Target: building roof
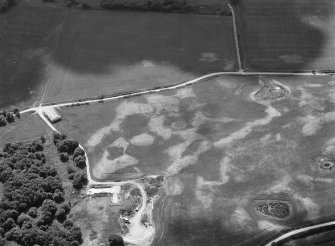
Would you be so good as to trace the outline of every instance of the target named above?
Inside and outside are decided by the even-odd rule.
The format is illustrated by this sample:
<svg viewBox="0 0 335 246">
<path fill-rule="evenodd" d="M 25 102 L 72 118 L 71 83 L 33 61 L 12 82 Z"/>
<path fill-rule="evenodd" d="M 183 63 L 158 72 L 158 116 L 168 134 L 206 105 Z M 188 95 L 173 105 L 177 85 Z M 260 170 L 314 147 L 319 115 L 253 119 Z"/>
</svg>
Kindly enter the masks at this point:
<svg viewBox="0 0 335 246">
<path fill-rule="evenodd" d="M 51 107 L 44 110 L 44 113 L 49 120 L 53 123 L 62 119 L 61 115 L 59 113 L 56 108 Z"/>
</svg>

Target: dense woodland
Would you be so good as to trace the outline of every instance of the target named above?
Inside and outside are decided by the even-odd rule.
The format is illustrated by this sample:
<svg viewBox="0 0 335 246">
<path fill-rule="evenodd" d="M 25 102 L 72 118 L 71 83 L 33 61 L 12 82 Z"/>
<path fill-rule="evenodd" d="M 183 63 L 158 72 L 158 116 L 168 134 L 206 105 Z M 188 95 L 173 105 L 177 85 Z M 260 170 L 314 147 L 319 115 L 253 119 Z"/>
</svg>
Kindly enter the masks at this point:
<svg viewBox="0 0 335 246">
<path fill-rule="evenodd" d="M 66 219 L 67 215 L 71 209 L 71 205 L 64 199 L 63 192 L 62 181 L 52 163 L 47 163 L 45 155 L 43 152 L 45 140 L 43 137 L 28 143 L 7 143 L 0 154 L 0 180 L 4 185 L 4 189 L 3 196 L 0 202 L 0 245 L 4 245 L 6 240 L 11 240 L 15 241 L 21 245 L 41 246 L 66 245 L 74 246 L 79 245 L 82 241 L 82 237 L 80 228 L 74 225 L 72 221 Z"/>
</svg>

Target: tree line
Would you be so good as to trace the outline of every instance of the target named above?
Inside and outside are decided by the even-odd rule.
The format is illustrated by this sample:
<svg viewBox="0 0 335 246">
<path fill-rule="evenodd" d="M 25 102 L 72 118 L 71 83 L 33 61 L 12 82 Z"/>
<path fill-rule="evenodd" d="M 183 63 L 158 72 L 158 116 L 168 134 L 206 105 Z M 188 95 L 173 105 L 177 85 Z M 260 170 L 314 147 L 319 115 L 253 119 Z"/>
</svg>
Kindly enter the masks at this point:
<svg viewBox="0 0 335 246">
<path fill-rule="evenodd" d="M 3 127 L 7 125 L 7 123 L 14 123 L 15 121 L 14 115 L 15 116 L 18 118 L 20 118 L 20 113 L 18 108 L 14 108 L 13 112 L 8 112 L 5 110 L 4 109 L 1 113 L 0 111 L 0 127 Z"/>
<path fill-rule="evenodd" d="M 56 169 L 52 167 L 52 163 L 47 163 L 44 151 L 45 138 L 42 137 L 29 143 L 16 142 L 12 143 L 7 143 L 0 154 L 0 180 L 4 185 L 3 197 L 0 202 L 0 245 L 5 245 L 6 240 L 11 241 L 16 241 L 19 245 L 34 246 L 53 246 L 57 245 L 62 246 L 76 246 L 81 244 L 82 240 L 81 230 L 71 220 L 67 220 L 67 215 L 71 209 L 71 204 L 65 201 L 61 179 L 58 174 Z"/>
<path fill-rule="evenodd" d="M 79 189 L 86 185 L 88 180 L 86 174 L 80 172 L 80 169 L 84 169 L 86 166 L 86 158 L 84 150 L 79 147 L 78 141 L 72 139 L 68 139 L 66 135 L 58 133 L 59 132 L 54 132 L 53 141 L 57 148 L 60 155 L 60 160 L 65 163 L 71 159 L 72 161 L 68 165 L 67 169 L 68 173 L 68 177 L 72 182 L 74 188 Z"/>
<path fill-rule="evenodd" d="M 186 1 L 174 0 L 150 0 L 134 2 L 130 2 L 124 1 L 120 2 L 116 2 L 112 0 L 101 0 L 99 5 L 103 8 L 108 9 L 115 9 L 120 10 L 124 9 L 139 10 L 148 10 L 155 11 L 170 12 L 174 11 L 187 12 L 192 10 L 192 6 L 188 5 Z"/>
</svg>

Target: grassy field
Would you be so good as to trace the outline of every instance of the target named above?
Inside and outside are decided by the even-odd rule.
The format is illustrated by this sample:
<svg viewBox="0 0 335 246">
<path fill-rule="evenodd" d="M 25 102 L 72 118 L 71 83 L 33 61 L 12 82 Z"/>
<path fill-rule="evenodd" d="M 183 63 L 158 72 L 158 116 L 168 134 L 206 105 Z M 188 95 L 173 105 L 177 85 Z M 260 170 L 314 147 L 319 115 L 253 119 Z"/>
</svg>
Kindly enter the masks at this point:
<svg viewBox="0 0 335 246">
<path fill-rule="evenodd" d="M 332 171 L 324 173 L 318 167 L 317 158 L 321 156 L 335 156 L 335 141 L 331 129 L 335 126 L 333 77 L 243 77 L 222 76 L 212 80 L 174 91 L 121 100 L 113 102 L 79 107 L 64 108 L 61 113 L 65 119 L 56 125 L 60 130 L 79 140 L 87 150 L 91 165 L 91 173 L 94 178 L 100 180 L 119 180 L 151 174 L 163 174 L 167 176 L 167 197 L 163 203 L 164 207 L 158 210 L 156 219 L 164 222 L 164 236 L 157 235 L 156 245 L 230 245 L 240 243 L 244 245 L 256 245 L 283 229 L 330 219 L 335 216 L 332 206 L 335 197 L 333 193 L 335 173 Z M 292 92 L 289 98 L 271 103 L 255 102 L 250 95 L 259 89 L 264 81 L 270 81 L 284 85 Z M 254 205 L 254 200 L 283 200 L 292 205 L 292 213 L 287 219 L 277 220 L 256 212 Z"/>
<path fill-rule="evenodd" d="M 123 207 L 111 204 L 111 197 L 98 197 L 92 198 L 88 197 L 82 199 L 72 208 L 71 213 L 69 217 L 79 225 L 82 229 L 84 243 L 83 244 L 84 246 L 106 244 L 108 236 L 115 234 L 120 234 L 121 230 L 118 222 L 119 214 L 119 210 Z"/>
<path fill-rule="evenodd" d="M 227 70 L 231 71 L 236 69 L 236 58 L 234 47 L 232 23 L 231 17 L 168 14 L 147 12 L 143 13 L 139 12 L 90 10 L 92 11 L 74 11 L 68 18 L 61 35 L 55 57 L 55 62 L 48 66 L 50 73 L 48 87 L 43 102 L 46 103 L 91 97 L 125 91 L 142 89 L 179 82 L 208 73 Z"/>
<path fill-rule="evenodd" d="M 264 71 L 284 71 L 317 70 L 334 69 L 335 65 L 335 49 L 333 40 L 335 36 L 335 23 L 334 14 L 335 8 L 334 1 L 330 0 L 321 0 L 316 3 L 312 0 L 247 0 L 245 1 L 241 0 L 239 5 L 240 27 L 240 39 L 243 49 L 244 66 L 249 70 Z"/>
<path fill-rule="evenodd" d="M 7 143 L 18 141 L 22 141 L 33 140 L 42 136 L 46 136 L 50 131 L 46 124 L 40 119 L 38 115 L 23 114 L 20 119 L 16 119 L 14 123 L 8 124 L 4 127 L 0 127 L 0 147 L 3 147 Z"/>
<path fill-rule="evenodd" d="M 25 1 L 20 1 L 17 5 L 4 13 L 0 14 L 0 108 L 15 105 L 24 107 L 32 104 L 39 98 L 45 77 L 45 64 L 48 60 L 48 56 L 53 49 L 59 27 L 64 17 L 66 9 L 56 7 L 59 5 L 36 4 L 37 1 L 28 3 Z"/>
</svg>

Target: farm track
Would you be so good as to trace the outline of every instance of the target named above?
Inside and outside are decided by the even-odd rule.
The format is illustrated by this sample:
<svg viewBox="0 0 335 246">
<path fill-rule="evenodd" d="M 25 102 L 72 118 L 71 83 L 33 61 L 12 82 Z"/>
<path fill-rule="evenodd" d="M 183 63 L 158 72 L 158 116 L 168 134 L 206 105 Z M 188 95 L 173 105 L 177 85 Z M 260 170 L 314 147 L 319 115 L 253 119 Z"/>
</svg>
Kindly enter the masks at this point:
<svg viewBox="0 0 335 246">
<path fill-rule="evenodd" d="M 235 12 L 233 8 L 229 3 L 228 6 L 232 14 L 233 22 L 234 33 L 235 45 L 237 56 L 238 66 L 238 70 L 240 71 L 244 70 L 243 69 L 241 58 L 241 55 L 239 42 L 237 28 L 237 24 Z"/>
<path fill-rule="evenodd" d="M 60 32 L 57 37 L 57 39 L 53 48 L 54 52 L 57 50 L 59 45 L 61 34 L 63 31 L 64 27 L 67 22 L 69 18 L 69 12 L 67 12 L 61 25 L 60 26 Z M 55 76 L 55 72 L 54 69 L 51 69 L 51 66 L 54 62 L 54 58 L 52 55 L 48 60 L 48 73 L 51 74 L 51 78 Z M 44 98 L 47 91 L 48 85 L 50 80 L 50 76 L 45 82 L 45 84 L 42 95 L 40 101 L 40 106 L 42 103 Z"/>
</svg>

